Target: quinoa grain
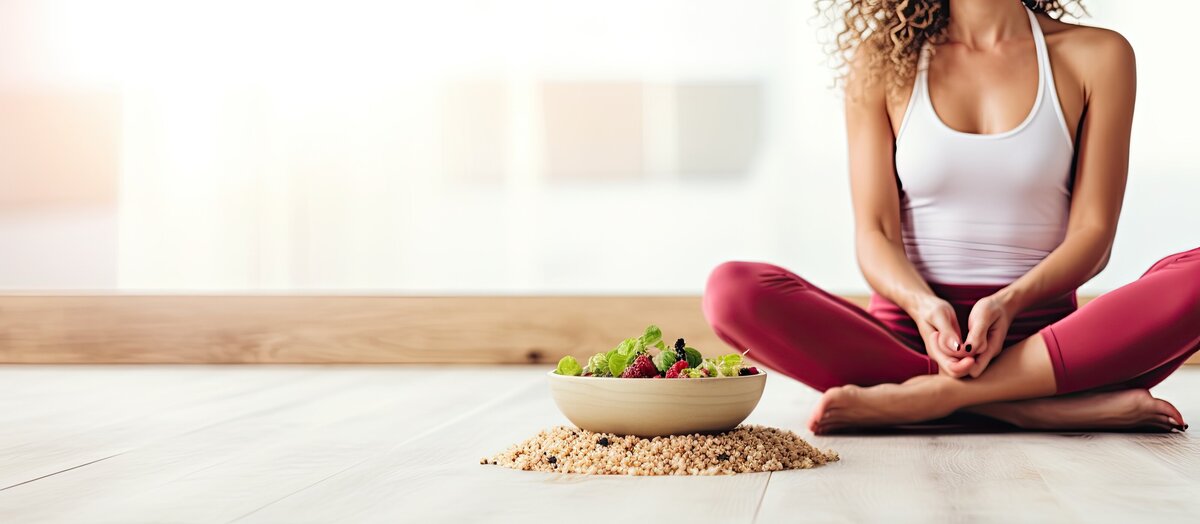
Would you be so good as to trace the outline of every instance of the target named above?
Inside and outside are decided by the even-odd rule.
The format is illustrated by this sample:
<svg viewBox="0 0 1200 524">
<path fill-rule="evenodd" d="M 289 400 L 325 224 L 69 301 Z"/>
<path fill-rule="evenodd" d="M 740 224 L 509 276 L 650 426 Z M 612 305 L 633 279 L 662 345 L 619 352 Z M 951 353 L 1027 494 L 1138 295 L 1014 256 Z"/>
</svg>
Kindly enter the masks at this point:
<svg viewBox="0 0 1200 524">
<path fill-rule="evenodd" d="M 480 464 L 498 465 L 519 470 L 608 475 L 715 475 L 811 468 L 839 460 L 836 451 L 820 451 L 791 431 L 756 425 L 742 425 L 728 432 L 714 435 L 695 434 L 648 438 L 595 433 L 564 426 L 551 428 L 494 456 L 481 459 Z M 549 460 L 529 460 L 530 456 L 537 457 L 549 456 Z"/>
</svg>

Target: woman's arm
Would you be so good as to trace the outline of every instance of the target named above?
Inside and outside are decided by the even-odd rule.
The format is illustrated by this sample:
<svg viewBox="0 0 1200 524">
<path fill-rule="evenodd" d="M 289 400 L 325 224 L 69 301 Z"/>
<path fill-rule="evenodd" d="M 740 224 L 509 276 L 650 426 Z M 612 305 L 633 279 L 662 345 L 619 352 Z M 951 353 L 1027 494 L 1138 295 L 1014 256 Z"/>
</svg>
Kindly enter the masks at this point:
<svg viewBox="0 0 1200 524">
<path fill-rule="evenodd" d="M 926 350 L 948 374 L 961 377 L 974 362 L 969 358 L 964 363 L 958 342 L 961 337 L 953 308 L 935 295 L 907 258 L 902 242 L 900 226 L 900 203 L 894 175 L 894 137 L 886 108 L 885 87 L 876 82 L 870 86 L 856 85 L 852 74 L 846 95 L 846 116 L 849 150 L 849 162 L 852 198 L 854 208 L 856 249 L 859 266 L 867 281 L 876 292 L 895 303 L 915 320 L 926 344 Z"/>
<path fill-rule="evenodd" d="M 1024 309 L 1070 292 L 1100 272 L 1107 262 L 1115 234 L 1126 185 L 1130 137 L 1136 89 L 1135 58 L 1131 45 L 1116 32 L 1095 29 L 1094 41 L 1078 46 L 1071 62 L 1086 68 L 1082 73 L 1085 105 L 1079 134 L 1076 171 L 1066 235 L 1062 243 L 1029 272 L 988 298 L 989 302 L 976 307 L 995 309 L 992 313 L 972 311 L 966 342 L 983 350 L 970 374 L 977 376 L 1002 346 L 1008 323 L 1003 323 L 1005 333 L 987 333 L 992 315 L 1002 315 L 1010 319 Z"/>
<path fill-rule="evenodd" d="M 1107 262 L 1118 222 L 1126 185 L 1130 139 L 1136 88 L 1135 56 L 1132 49 L 1126 40 L 1116 33 L 1106 32 L 1108 36 L 1103 46 L 1095 46 L 1090 50 L 1096 55 L 1080 60 L 1091 65 L 1093 82 L 1085 83 L 1086 108 L 1078 139 L 1078 160 L 1067 231 L 1064 241 L 1039 264 L 1004 289 L 1001 294 L 1007 304 L 1016 311 L 1059 296 L 1076 288 L 1100 272 Z"/>
</svg>

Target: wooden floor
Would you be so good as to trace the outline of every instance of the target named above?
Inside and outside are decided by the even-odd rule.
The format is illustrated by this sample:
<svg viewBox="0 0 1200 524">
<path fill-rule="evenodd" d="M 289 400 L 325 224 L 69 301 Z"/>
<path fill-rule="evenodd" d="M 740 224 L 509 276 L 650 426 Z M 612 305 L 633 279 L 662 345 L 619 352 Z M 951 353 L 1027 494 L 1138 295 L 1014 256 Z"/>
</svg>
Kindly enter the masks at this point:
<svg viewBox="0 0 1200 524">
<path fill-rule="evenodd" d="M 797 430 L 817 446 L 835 448 L 843 457 L 840 463 L 812 470 L 719 477 L 590 477 L 521 472 L 477 464 L 479 459 L 563 420 L 549 397 L 543 367 L 323 366 L 0 366 L 0 522 L 559 522 L 676 521 L 699 522 L 968 522 L 1112 522 L 1200 520 L 1200 442 L 1190 434 L 998 434 L 811 437 L 800 426 L 817 395 L 782 377 L 770 377 L 761 404 L 749 421 Z M 1178 405 L 1192 424 L 1200 422 L 1200 368 L 1186 368 L 1155 391 Z"/>
</svg>

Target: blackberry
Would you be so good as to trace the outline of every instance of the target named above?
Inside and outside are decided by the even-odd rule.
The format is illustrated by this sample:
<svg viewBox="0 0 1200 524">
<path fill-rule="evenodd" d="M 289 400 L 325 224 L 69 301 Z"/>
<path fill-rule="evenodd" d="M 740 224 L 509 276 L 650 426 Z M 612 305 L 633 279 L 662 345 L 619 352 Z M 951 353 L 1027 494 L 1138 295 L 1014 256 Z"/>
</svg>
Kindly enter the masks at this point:
<svg viewBox="0 0 1200 524">
<path fill-rule="evenodd" d="M 677 361 L 682 361 L 686 360 L 685 346 L 685 342 L 683 338 L 678 338 L 674 345 Z"/>
<path fill-rule="evenodd" d="M 601 437 L 598 442 L 599 445 L 602 446 L 606 447 L 610 445 L 610 443 L 607 437 Z"/>
<path fill-rule="evenodd" d="M 749 368 L 744 367 L 739 369 L 738 375 L 741 376 L 746 376 L 751 375 Z"/>
<path fill-rule="evenodd" d="M 554 464 L 557 462 L 557 458 L 554 456 L 549 456 L 547 460 L 548 460 L 549 463 Z"/>
</svg>

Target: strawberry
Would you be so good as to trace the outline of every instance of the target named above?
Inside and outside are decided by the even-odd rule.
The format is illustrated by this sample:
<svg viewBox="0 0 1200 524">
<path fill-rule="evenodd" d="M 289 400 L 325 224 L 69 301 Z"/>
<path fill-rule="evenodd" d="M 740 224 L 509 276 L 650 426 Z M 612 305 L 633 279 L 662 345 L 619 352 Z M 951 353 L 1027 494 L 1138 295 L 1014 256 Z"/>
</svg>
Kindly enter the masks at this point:
<svg viewBox="0 0 1200 524">
<path fill-rule="evenodd" d="M 686 360 L 680 360 L 673 364 L 666 374 L 666 378 L 680 378 L 679 372 L 689 366 Z"/>
<path fill-rule="evenodd" d="M 634 362 L 628 366 L 621 375 L 621 378 L 651 378 L 657 376 L 659 373 L 650 358 L 647 355 L 643 354 L 637 356 Z"/>
</svg>

